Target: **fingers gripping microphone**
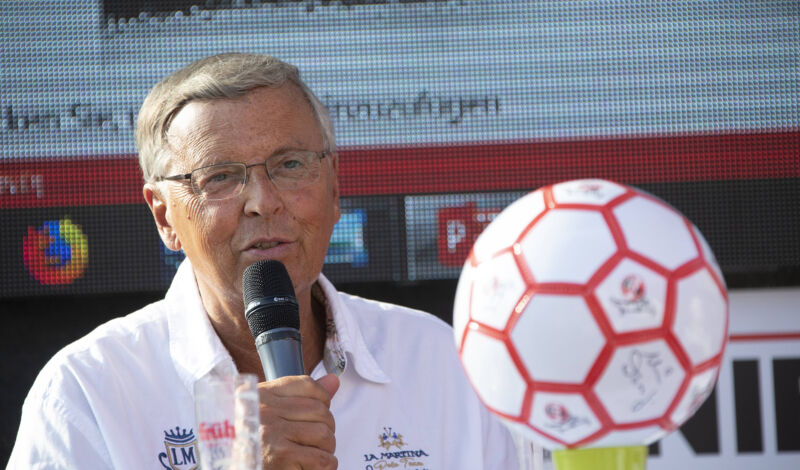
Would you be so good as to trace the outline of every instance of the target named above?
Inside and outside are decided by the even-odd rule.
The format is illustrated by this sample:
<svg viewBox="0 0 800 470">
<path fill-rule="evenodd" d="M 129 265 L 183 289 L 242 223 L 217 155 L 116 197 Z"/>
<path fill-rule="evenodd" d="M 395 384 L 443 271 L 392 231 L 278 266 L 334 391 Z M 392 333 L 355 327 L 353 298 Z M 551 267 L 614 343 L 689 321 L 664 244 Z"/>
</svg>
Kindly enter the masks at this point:
<svg viewBox="0 0 800 470">
<path fill-rule="evenodd" d="M 288 272 L 281 262 L 273 260 L 263 260 L 252 264 L 244 271 L 242 281 L 246 320 L 253 336 L 267 381 L 289 375 L 303 375 L 305 371 L 302 358 L 299 312 L 299 308 Z"/>
</svg>

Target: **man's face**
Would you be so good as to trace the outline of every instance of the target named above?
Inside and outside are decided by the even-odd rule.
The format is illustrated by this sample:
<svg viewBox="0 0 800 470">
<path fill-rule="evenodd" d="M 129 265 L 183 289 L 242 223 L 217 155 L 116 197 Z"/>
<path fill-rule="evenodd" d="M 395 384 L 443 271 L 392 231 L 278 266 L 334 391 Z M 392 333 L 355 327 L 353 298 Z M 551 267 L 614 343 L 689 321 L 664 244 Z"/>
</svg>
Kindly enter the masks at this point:
<svg viewBox="0 0 800 470">
<path fill-rule="evenodd" d="M 316 182 L 300 190 L 279 191 L 269 179 L 263 166 L 248 169 L 248 181 L 241 194 L 228 200 L 204 201 L 194 195 L 188 183 L 165 183 L 164 222 L 160 224 L 156 206 L 153 210 L 163 239 L 171 249 L 182 248 L 192 263 L 201 292 L 229 306 L 241 302 L 241 276 L 246 267 L 259 260 L 274 259 L 284 262 L 299 297 L 307 293 L 321 271 L 332 230 L 340 215 L 339 208 L 336 156 L 323 157 L 320 177 Z M 288 150 L 324 151 L 322 134 L 310 104 L 295 85 L 288 83 L 276 88 L 257 88 L 239 99 L 189 102 L 175 117 L 169 129 L 169 142 L 176 154 L 170 173 L 187 173 L 196 168 L 226 162 L 262 163 L 269 156 Z"/>
</svg>

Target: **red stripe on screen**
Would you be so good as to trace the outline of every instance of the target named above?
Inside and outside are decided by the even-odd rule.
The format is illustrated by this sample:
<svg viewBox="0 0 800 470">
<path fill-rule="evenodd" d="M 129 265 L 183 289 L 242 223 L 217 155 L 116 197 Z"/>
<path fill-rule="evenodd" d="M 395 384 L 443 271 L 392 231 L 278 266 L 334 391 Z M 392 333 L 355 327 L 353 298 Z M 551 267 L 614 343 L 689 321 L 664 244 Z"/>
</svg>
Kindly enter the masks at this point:
<svg viewBox="0 0 800 470">
<path fill-rule="evenodd" d="M 800 178 L 800 131 L 752 134 L 732 134 L 547 142 L 516 142 L 340 149 L 340 175 L 341 195 L 348 196 L 527 190 L 559 181 L 581 178 L 602 178 L 630 184 L 670 182 L 787 178 Z M 0 160 L 0 208 L 48 207 L 142 203 L 141 176 L 135 156 L 109 156 L 103 157 Z"/>
</svg>

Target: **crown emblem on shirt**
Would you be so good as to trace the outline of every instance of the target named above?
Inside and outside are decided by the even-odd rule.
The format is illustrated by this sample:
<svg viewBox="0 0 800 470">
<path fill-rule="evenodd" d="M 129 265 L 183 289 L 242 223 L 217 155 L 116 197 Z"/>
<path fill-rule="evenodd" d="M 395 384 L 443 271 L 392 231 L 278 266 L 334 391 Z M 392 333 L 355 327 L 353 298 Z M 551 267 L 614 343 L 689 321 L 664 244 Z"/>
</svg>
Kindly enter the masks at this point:
<svg viewBox="0 0 800 470">
<path fill-rule="evenodd" d="M 176 426 L 175 430 L 170 430 L 164 431 L 165 439 L 167 441 L 174 444 L 184 444 L 195 440 L 192 428 L 187 432 L 186 428 L 181 429 L 180 427 Z"/>
<path fill-rule="evenodd" d="M 407 449 L 408 445 L 404 440 L 403 436 L 395 431 L 390 427 L 384 427 L 382 432 L 378 434 L 379 442 L 378 447 L 385 449 L 377 453 L 367 452 L 364 453 L 364 462 L 370 462 L 365 467 L 378 469 L 385 468 L 398 468 L 402 463 L 402 468 L 411 468 L 426 467 L 425 460 L 429 455 L 423 448 L 415 448 Z"/>
<path fill-rule="evenodd" d="M 398 449 L 402 449 L 406 444 L 403 439 L 403 436 L 393 431 L 391 427 L 384 427 L 384 432 L 379 435 L 380 442 L 379 447 L 382 447 L 387 450 L 391 449 L 392 447 L 396 447 Z"/>
<path fill-rule="evenodd" d="M 168 429 L 164 431 L 164 440 L 165 452 L 158 453 L 158 459 L 164 469 L 169 470 L 194 470 L 198 469 L 197 442 L 192 429 L 181 428 L 177 426 L 173 429 Z"/>
</svg>

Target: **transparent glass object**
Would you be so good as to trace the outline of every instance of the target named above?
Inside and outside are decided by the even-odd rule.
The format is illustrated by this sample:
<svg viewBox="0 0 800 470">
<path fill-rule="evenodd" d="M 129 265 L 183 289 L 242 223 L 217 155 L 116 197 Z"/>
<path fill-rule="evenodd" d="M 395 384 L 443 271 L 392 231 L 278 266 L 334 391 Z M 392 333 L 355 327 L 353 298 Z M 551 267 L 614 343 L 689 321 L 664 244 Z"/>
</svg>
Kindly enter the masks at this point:
<svg viewBox="0 0 800 470">
<path fill-rule="evenodd" d="M 528 439 L 521 433 L 512 429 L 511 433 L 515 443 L 519 465 L 519 470 L 554 470 L 550 452 L 536 443 Z"/>
<path fill-rule="evenodd" d="M 261 470 L 261 448 L 257 377 L 251 374 L 225 375 L 215 375 L 211 374 L 195 382 L 195 413 L 198 430 L 198 442 L 200 465 L 201 470 Z"/>
</svg>

